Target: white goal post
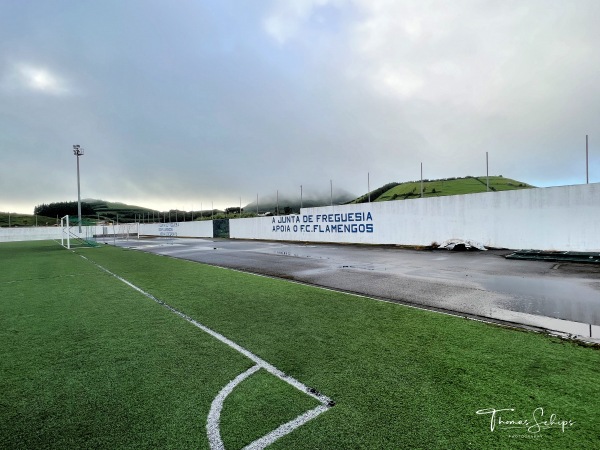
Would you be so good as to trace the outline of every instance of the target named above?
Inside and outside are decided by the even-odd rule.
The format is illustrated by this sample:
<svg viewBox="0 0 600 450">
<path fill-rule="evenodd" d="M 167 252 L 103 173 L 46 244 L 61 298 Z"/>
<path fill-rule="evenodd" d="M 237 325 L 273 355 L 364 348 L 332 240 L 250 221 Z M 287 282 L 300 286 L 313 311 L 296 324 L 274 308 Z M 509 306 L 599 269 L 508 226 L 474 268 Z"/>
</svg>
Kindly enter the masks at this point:
<svg viewBox="0 0 600 450">
<path fill-rule="evenodd" d="M 122 223 L 115 225 L 113 223 L 113 234 L 115 238 L 123 239 L 128 241 L 131 238 L 135 238 L 139 239 L 139 223 L 135 222 L 136 223 Z"/>
<path fill-rule="evenodd" d="M 70 243 L 69 220 L 69 217 L 70 216 L 66 215 L 60 219 L 61 235 L 61 245 L 66 248 L 69 249 L 71 248 Z"/>
<path fill-rule="evenodd" d="M 78 232 L 79 224 L 71 223 L 70 215 L 65 215 L 60 220 L 60 232 L 61 238 L 60 243 L 64 248 L 69 249 L 76 247 L 81 248 L 97 247 L 98 245 L 95 234 L 96 230 L 95 226 L 87 225 L 83 227 L 81 232 Z"/>
</svg>

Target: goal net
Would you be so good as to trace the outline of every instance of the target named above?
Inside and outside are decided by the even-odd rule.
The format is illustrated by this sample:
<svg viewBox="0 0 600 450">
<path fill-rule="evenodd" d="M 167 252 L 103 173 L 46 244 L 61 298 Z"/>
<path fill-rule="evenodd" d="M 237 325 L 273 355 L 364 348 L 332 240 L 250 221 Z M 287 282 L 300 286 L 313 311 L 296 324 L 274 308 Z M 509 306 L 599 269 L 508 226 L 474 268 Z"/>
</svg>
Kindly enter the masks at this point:
<svg viewBox="0 0 600 450">
<path fill-rule="evenodd" d="M 117 239 L 127 240 L 135 238 L 139 238 L 139 228 L 138 223 L 125 223 L 123 224 L 113 225 L 113 229 L 114 235 Z"/>
<path fill-rule="evenodd" d="M 117 240 L 121 241 L 122 240 L 139 239 L 139 223 L 136 222 L 132 223 L 117 223 L 108 221 L 105 223 L 99 224 L 97 230 L 97 239 L 105 244 L 112 243 L 116 245 Z"/>
<path fill-rule="evenodd" d="M 66 215 L 60 219 L 61 239 L 61 245 L 68 249 L 80 247 L 94 247 L 98 246 L 94 233 L 95 227 L 88 223 L 83 223 L 80 225 L 77 218 Z"/>
</svg>

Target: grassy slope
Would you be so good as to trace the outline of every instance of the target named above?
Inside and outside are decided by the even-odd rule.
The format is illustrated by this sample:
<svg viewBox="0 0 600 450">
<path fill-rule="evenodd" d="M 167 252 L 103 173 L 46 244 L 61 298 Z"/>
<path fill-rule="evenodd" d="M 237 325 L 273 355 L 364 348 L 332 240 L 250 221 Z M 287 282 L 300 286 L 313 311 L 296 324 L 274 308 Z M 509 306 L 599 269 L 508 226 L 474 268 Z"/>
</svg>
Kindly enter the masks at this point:
<svg viewBox="0 0 600 450">
<path fill-rule="evenodd" d="M 481 177 L 469 177 L 454 179 L 447 179 L 424 181 L 423 185 L 425 197 L 467 194 L 482 192 L 486 192 L 486 176 Z M 409 182 L 401 183 L 386 191 L 375 198 L 372 196 L 370 201 L 380 201 L 399 200 L 420 197 L 420 181 Z M 522 182 L 507 178 L 496 176 L 490 176 L 489 179 L 490 190 L 494 191 L 532 188 L 532 186 Z M 357 200 L 363 201 L 367 196 L 361 196 Z"/>
<path fill-rule="evenodd" d="M 159 221 L 159 213 L 162 221 L 162 212 L 148 208 L 116 202 L 111 202 L 94 199 L 87 199 L 85 202 L 91 205 L 95 212 L 102 217 L 115 218 L 118 213 L 120 220 L 132 221 L 136 216 L 143 214 L 145 218 L 147 214 Z M 195 220 L 202 216 L 206 219 L 210 219 L 211 215 L 211 210 L 195 211 L 178 211 L 177 215 L 173 209 L 171 215 L 173 222 L 177 216 L 177 220 L 183 220 L 188 221 L 192 220 L 192 215 Z M 218 210 L 214 210 L 214 215 L 218 214 Z M 237 217 L 237 215 L 230 215 L 231 218 Z"/>
<path fill-rule="evenodd" d="M 338 402 L 335 407 L 276 443 L 272 448 L 541 448 L 593 448 L 599 432 L 597 401 L 600 396 L 600 352 L 541 335 L 498 328 L 494 326 L 286 282 L 128 250 L 107 247 L 80 252 L 230 338 L 306 384 L 315 387 Z M 228 380 L 250 366 L 247 360 L 70 252 L 47 244 L 1 244 L 0 251 L 11 258 L 0 258 L 0 372 L 0 393 L 0 447 L 155 447 L 206 448 L 203 426 L 211 399 Z M 224 441 L 233 448 L 246 444 L 263 431 L 309 407 L 305 397 L 261 372 L 240 386 L 223 410 Z M 563 434 L 557 429 L 543 431 L 542 439 L 510 439 L 507 432 L 489 432 L 489 419 L 475 414 L 479 408 L 516 408 L 520 416 L 528 416 L 537 406 L 577 423 Z"/>
<path fill-rule="evenodd" d="M 100 200 L 88 199 L 84 201 L 93 207 L 93 209 L 101 214 L 106 211 L 122 212 L 120 211 L 130 212 L 130 211 L 138 213 L 145 212 L 152 212 L 153 210 L 148 208 L 116 202 L 111 202 Z"/>
<path fill-rule="evenodd" d="M 20 214 L 16 214 L 10 213 L 10 226 L 36 226 L 36 217 L 33 215 Z M 51 226 L 56 224 L 56 218 L 47 217 L 43 216 L 37 216 L 37 222 L 38 226 L 44 226 L 49 225 Z M 7 213 L 0 212 L 0 227 L 9 227 L 9 214 Z"/>
<path fill-rule="evenodd" d="M 88 199 L 84 201 L 91 206 L 97 215 L 102 216 L 100 217 L 115 218 L 118 214 L 121 220 L 130 219 L 134 219 L 136 215 L 157 213 L 156 211 L 151 209 L 133 205 L 130 205 L 118 202 L 111 202 L 93 199 Z"/>
</svg>

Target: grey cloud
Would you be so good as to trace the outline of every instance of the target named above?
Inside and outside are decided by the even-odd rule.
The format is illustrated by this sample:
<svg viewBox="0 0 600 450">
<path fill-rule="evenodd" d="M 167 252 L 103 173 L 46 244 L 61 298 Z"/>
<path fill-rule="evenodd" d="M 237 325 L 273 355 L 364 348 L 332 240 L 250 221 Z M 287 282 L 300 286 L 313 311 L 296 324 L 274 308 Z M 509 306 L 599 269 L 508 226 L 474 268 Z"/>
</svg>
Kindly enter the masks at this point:
<svg viewBox="0 0 600 450">
<path fill-rule="evenodd" d="M 418 179 L 421 161 L 427 178 L 484 174 L 486 150 L 490 153 L 491 172 L 539 185 L 582 182 L 585 133 L 591 135 L 591 181 L 600 181 L 600 160 L 597 155 L 600 57 L 594 49 L 600 38 L 594 19 L 600 11 L 597 2 L 469 2 L 305 1 L 300 9 L 288 11 L 283 3 L 240 4 L 236 2 L 177 3 L 143 2 L 79 4 L 33 1 L 24 5 L 6 2 L 0 8 L 0 155 L 0 204 L 30 212 L 37 203 L 75 198 L 73 143 L 87 149 L 82 161 L 82 189 L 84 196 L 136 203 L 159 209 L 214 203 L 216 207 L 237 206 L 241 195 L 244 204 L 277 191 L 293 197 L 300 186 L 327 194 L 331 178 L 336 188 L 358 196 L 366 191 L 369 172 L 372 188 L 389 182 Z M 50 72 L 69 95 L 46 95 L 34 89 L 24 89 L 14 70 L 20 64 Z M 275 39 L 264 25 L 270 20 L 278 24 L 281 39 Z"/>
</svg>

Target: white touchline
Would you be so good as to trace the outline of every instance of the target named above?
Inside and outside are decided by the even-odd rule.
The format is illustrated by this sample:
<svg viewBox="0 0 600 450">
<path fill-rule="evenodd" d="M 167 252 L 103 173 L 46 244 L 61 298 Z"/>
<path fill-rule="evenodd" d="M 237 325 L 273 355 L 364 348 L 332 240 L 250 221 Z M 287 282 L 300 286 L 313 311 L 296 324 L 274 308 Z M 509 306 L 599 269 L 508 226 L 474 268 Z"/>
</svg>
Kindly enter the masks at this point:
<svg viewBox="0 0 600 450">
<path fill-rule="evenodd" d="M 124 283 L 148 298 L 154 301 L 215 338 L 252 360 L 256 365 L 239 375 L 225 386 L 213 401 L 208 419 L 210 422 L 213 408 L 218 408 L 216 425 L 217 429 L 216 433 L 208 427 L 211 423 L 207 422 L 207 432 L 212 450 L 224 449 L 218 430 L 218 420 L 222 406 L 214 405 L 218 397 L 224 392 L 222 400 L 241 382 L 261 368 L 306 394 L 319 401 L 321 405 L 299 416 L 295 419 L 279 427 L 268 434 L 248 445 L 246 449 L 258 450 L 263 448 L 296 429 L 305 423 L 331 408 L 334 403 L 332 399 L 310 388 L 294 378 L 286 374 L 261 358 L 219 333 L 207 327 L 156 297 L 83 255 L 78 255 L 81 257 Z M 218 436 L 214 446 L 210 436 Z"/>
</svg>

